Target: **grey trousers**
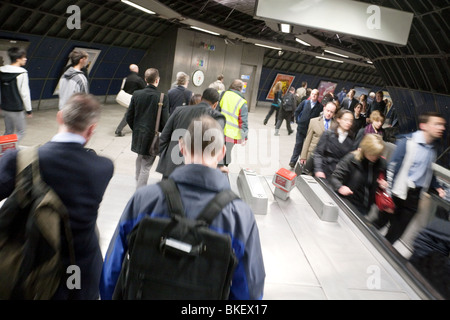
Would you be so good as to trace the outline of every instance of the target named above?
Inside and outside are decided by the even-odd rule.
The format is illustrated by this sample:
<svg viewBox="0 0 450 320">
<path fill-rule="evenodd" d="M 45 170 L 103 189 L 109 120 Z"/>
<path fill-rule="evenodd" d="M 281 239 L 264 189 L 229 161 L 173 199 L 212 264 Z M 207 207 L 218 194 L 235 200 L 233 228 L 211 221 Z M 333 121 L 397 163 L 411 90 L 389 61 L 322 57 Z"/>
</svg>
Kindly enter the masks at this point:
<svg viewBox="0 0 450 320">
<path fill-rule="evenodd" d="M 138 156 L 136 160 L 136 180 L 137 184 L 136 186 L 136 190 L 139 188 L 147 185 L 149 176 L 149 173 L 154 162 L 156 158 L 155 156 L 151 156 L 141 155 L 138 154 Z"/>
<path fill-rule="evenodd" d="M 4 114 L 5 131 L 4 135 L 8 135 L 12 134 L 17 133 L 18 139 L 19 141 L 24 137 L 26 128 L 26 124 L 25 113 L 24 111 L 18 112 L 14 112 L 2 110 L 3 116 Z"/>
</svg>

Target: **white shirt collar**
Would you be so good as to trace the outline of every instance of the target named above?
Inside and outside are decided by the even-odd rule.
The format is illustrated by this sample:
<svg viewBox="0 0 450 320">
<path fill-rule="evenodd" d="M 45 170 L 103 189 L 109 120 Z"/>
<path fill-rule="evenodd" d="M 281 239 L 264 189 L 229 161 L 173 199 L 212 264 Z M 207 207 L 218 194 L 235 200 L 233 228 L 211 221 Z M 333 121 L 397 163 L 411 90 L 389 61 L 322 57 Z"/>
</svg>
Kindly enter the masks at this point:
<svg viewBox="0 0 450 320">
<path fill-rule="evenodd" d="M 85 145 L 86 143 L 86 139 L 82 136 L 81 135 L 69 132 L 62 132 L 64 133 L 59 133 L 54 136 L 51 141 L 54 142 L 74 143 L 78 143 L 82 145 Z"/>
</svg>

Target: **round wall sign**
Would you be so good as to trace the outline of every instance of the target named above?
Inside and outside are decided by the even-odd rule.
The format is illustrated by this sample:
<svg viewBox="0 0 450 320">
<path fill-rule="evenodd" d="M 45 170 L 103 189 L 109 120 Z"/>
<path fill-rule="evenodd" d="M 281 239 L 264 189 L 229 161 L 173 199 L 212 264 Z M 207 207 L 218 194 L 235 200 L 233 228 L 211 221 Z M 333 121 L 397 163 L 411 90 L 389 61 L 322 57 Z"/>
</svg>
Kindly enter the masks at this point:
<svg viewBox="0 0 450 320">
<path fill-rule="evenodd" d="M 201 86 L 204 81 L 205 77 L 203 71 L 199 70 L 196 70 L 193 74 L 192 80 L 194 85 L 197 86 Z"/>
</svg>

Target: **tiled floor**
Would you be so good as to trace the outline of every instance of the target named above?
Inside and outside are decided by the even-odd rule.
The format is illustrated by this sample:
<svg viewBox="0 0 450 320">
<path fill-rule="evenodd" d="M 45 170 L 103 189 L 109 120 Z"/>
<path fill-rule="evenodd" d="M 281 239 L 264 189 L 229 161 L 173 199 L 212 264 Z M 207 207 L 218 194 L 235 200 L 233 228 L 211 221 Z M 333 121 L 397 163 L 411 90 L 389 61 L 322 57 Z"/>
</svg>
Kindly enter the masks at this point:
<svg viewBox="0 0 450 320">
<path fill-rule="evenodd" d="M 265 127 L 262 122 L 268 109 L 260 105 L 249 113 L 250 138 L 246 147 L 238 146 L 234 148 L 233 162 L 230 166 L 230 179 L 235 179 L 242 168 L 250 168 L 258 173 L 265 182 L 264 187 L 269 199 L 267 214 L 256 216 L 261 239 L 266 271 L 265 299 L 276 300 L 347 300 L 370 299 L 419 299 L 395 271 L 359 232 L 342 212 L 336 222 L 325 222 L 320 220 L 308 202 L 298 189 L 293 189 L 289 199 L 285 201 L 275 198 L 272 193 L 274 186 L 270 183 L 275 172 L 282 167 L 287 168 L 295 140 L 295 133 L 289 137 L 284 125 L 280 131 L 280 137 L 274 137 L 274 115 Z M 126 109 L 114 104 L 104 105 L 102 118 L 94 136 L 87 147 L 95 149 L 100 155 L 110 157 L 115 163 L 115 173 L 107 189 L 99 211 L 98 224 L 102 251 L 105 252 L 122 211 L 128 200 L 135 190 L 134 172 L 136 155 L 130 150 L 131 132 L 128 126 L 124 131 L 125 137 L 115 137 L 114 132 Z M 57 130 L 55 118 L 56 109 L 35 111 L 33 118 L 28 119 L 28 132 L 20 145 L 27 146 L 44 143 L 50 139 Z M 160 180 L 161 175 L 155 172 L 155 164 L 151 171 L 149 184 Z M 0 120 L 0 132 L 4 131 L 4 123 Z"/>
</svg>

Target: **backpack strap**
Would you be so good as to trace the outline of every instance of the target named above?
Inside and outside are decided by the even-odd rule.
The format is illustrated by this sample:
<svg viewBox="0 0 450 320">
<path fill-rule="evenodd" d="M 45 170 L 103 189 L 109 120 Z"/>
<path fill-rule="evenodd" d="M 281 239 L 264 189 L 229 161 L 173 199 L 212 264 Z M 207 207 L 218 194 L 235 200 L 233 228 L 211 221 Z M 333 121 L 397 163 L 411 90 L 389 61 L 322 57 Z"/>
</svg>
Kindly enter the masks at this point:
<svg viewBox="0 0 450 320">
<path fill-rule="evenodd" d="M 175 182 L 171 179 L 164 179 L 158 183 L 162 190 L 165 196 L 170 214 L 172 218 L 176 216 L 185 217 L 185 212 L 184 208 L 178 188 Z"/>
<path fill-rule="evenodd" d="M 33 182 L 36 183 L 40 181 L 40 176 L 38 156 L 38 146 L 34 146 L 32 147 L 23 149 L 18 152 L 17 157 L 17 162 L 16 177 L 26 168 L 30 165 L 32 165 Z M 21 181 L 16 180 L 16 185 Z"/>
<path fill-rule="evenodd" d="M 197 217 L 197 220 L 201 220 L 206 222 L 209 226 L 212 222 L 223 209 L 226 205 L 236 199 L 239 199 L 239 196 L 234 193 L 231 189 L 227 189 L 229 190 L 224 190 L 218 193 L 206 206 Z"/>
</svg>

